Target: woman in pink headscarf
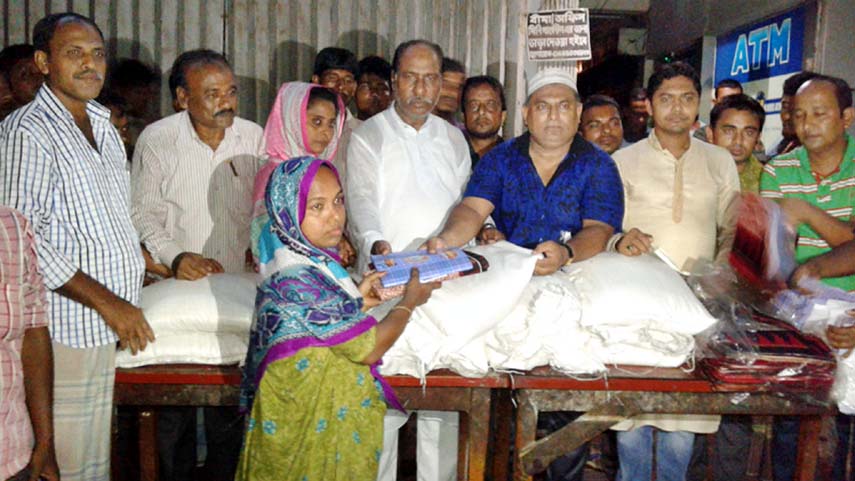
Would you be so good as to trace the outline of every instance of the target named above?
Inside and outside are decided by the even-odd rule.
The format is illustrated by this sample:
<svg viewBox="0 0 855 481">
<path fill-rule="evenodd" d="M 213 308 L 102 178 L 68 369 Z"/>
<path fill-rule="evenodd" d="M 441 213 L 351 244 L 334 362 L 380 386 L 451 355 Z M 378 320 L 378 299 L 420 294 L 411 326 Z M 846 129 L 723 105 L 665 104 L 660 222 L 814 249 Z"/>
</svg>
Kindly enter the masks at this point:
<svg viewBox="0 0 855 481">
<path fill-rule="evenodd" d="M 290 82 L 282 85 L 279 90 L 264 130 L 268 163 L 262 167 L 255 178 L 253 196 L 253 219 L 251 229 L 252 238 L 257 240 L 260 230 L 268 221 L 264 200 L 265 189 L 271 174 L 278 164 L 289 159 L 306 156 L 316 157 L 325 160 L 333 159 L 336 153 L 345 120 L 345 108 L 339 96 L 332 91 L 319 85 L 301 82 Z M 351 263 L 356 256 L 349 242 L 345 238 L 340 249 L 343 266 Z M 253 255 L 257 264 L 258 254 L 255 250 L 256 242 L 252 241 Z"/>
</svg>

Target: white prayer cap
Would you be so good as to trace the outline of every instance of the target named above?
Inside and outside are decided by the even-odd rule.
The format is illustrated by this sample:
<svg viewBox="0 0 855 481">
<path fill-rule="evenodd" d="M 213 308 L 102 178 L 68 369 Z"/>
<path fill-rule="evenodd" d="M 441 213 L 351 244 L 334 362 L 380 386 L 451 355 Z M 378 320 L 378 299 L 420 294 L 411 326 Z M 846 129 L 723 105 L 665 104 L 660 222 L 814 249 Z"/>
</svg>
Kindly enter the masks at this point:
<svg viewBox="0 0 855 481">
<path fill-rule="evenodd" d="M 547 85 L 554 84 L 558 84 L 565 85 L 571 88 L 574 92 L 578 92 L 575 81 L 569 72 L 555 68 L 548 68 L 537 72 L 528 80 L 527 95 L 529 97 L 537 90 Z"/>
</svg>

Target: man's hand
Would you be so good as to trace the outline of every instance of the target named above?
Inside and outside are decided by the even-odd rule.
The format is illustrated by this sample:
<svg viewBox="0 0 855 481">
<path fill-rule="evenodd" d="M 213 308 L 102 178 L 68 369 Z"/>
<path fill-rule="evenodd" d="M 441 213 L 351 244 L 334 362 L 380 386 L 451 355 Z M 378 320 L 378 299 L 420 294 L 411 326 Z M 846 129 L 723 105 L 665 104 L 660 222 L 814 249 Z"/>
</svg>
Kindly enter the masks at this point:
<svg viewBox="0 0 855 481">
<path fill-rule="evenodd" d="M 387 255 L 392 253 L 391 245 L 386 240 L 380 240 L 373 243 L 371 250 L 371 255 Z"/>
<path fill-rule="evenodd" d="M 119 298 L 108 302 L 106 307 L 99 311 L 107 324 L 118 336 L 121 349 L 130 348 L 133 355 L 140 351 L 144 350 L 148 342 L 153 342 L 155 338 L 152 330 L 143 315 L 142 310 Z"/>
<path fill-rule="evenodd" d="M 555 241 L 546 241 L 536 246 L 532 253 L 544 256 L 537 261 L 534 272 L 535 275 L 548 275 L 555 272 L 567 263 L 570 259 L 567 249 Z"/>
<path fill-rule="evenodd" d="M 855 347 L 855 326 L 847 327 L 828 326 L 826 332 L 829 343 L 835 349 L 851 349 Z"/>
<path fill-rule="evenodd" d="M 214 259 L 206 258 L 198 254 L 189 252 L 180 254 L 180 258 L 177 264 L 175 274 L 177 279 L 184 280 L 196 280 L 205 277 L 210 274 L 224 272 L 222 265 Z"/>
<path fill-rule="evenodd" d="M 653 237 L 643 232 L 636 228 L 633 228 L 626 232 L 617 243 L 615 247 L 618 252 L 627 256 L 636 256 L 653 251 Z"/>
<path fill-rule="evenodd" d="M 437 236 L 429 239 L 419 247 L 419 250 L 426 249 L 428 253 L 433 254 L 441 250 L 445 249 L 449 247 L 447 243 L 443 238 Z"/>
<path fill-rule="evenodd" d="M 37 443 L 34 449 L 28 466 L 30 473 L 28 481 L 37 481 L 41 480 L 56 481 L 60 481 L 60 476 L 55 453 L 52 443 Z"/>
<path fill-rule="evenodd" d="M 817 280 L 821 279 L 820 269 L 817 262 L 812 262 L 812 259 L 798 266 L 791 276 L 789 282 L 790 286 L 794 288 L 798 288 L 800 283 L 804 280 L 811 278 Z"/>
<path fill-rule="evenodd" d="M 356 252 L 353 246 L 347 238 L 346 236 L 342 236 L 339 242 L 338 246 L 338 250 L 339 256 L 341 260 L 341 265 L 344 267 L 349 267 L 353 265 L 356 261 Z"/>
<path fill-rule="evenodd" d="M 493 225 L 488 224 L 482 227 L 476 238 L 479 245 L 490 244 L 497 243 L 495 242 L 506 240 L 506 236 Z"/>
<path fill-rule="evenodd" d="M 359 284 L 358 288 L 363 298 L 363 311 L 366 311 L 378 305 L 382 302 L 378 296 L 374 288 L 375 285 L 387 272 L 372 272 L 365 276 Z"/>
</svg>

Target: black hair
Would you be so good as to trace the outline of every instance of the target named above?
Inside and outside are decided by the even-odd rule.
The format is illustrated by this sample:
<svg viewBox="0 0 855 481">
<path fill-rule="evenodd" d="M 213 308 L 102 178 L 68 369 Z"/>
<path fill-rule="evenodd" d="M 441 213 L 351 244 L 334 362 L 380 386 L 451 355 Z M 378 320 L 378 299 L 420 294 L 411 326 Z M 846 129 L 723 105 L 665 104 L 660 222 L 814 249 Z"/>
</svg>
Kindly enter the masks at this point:
<svg viewBox="0 0 855 481">
<path fill-rule="evenodd" d="M 759 128 L 762 132 L 766 115 L 764 107 L 759 102 L 747 95 L 743 94 L 735 94 L 724 97 L 715 105 L 710 114 L 710 127 L 714 129 L 718 122 L 725 111 L 731 109 L 748 112 L 754 115 L 759 121 Z"/>
<path fill-rule="evenodd" d="M 49 44 L 53 37 L 57 28 L 62 24 L 70 22 L 77 22 L 91 27 L 96 30 L 103 41 L 104 37 L 102 31 L 94 21 L 89 18 L 73 12 L 65 12 L 49 15 L 44 17 L 37 22 L 33 29 L 32 38 L 34 49 L 38 51 L 43 51 L 49 54 Z"/>
<path fill-rule="evenodd" d="M 469 90 L 484 85 L 491 87 L 496 92 L 500 99 L 502 111 L 506 111 L 506 102 L 502 84 L 494 77 L 486 75 L 467 78 L 463 86 L 462 99 L 462 105 L 465 106 Z"/>
<path fill-rule="evenodd" d="M 113 92 L 104 89 L 96 100 L 96 101 L 107 108 L 114 107 L 124 114 L 126 114 L 128 109 L 128 103 L 123 97 Z"/>
<path fill-rule="evenodd" d="M 109 72 L 108 85 L 112 88 L 122 88 L 145 87 L 154 84 L 159 84 L 161 79 L 161 72 L 156 68 L 148 65 L 136 59 L 128 58 L 118 59 Z"/>
<path fill-rule="evenodd" d="M 738 89 L 739 93 L 743 93 L 743 88 L 742 84 L 738 81 L 734 79 L 730 78 L 726 78 L 717 83 L 715 87 L 715 96 L 718 100 L 718 89 L 725 88 Z"/>
<path fill-rule="evenodd" d="M 634 87 L 630 92 L 630 101 L 645 100 L 647 99 L 647 93 L 645 89 L 641 87 Z"/>
<path fill-rule="evenodd" d="M 428 48 L 432 50 L 441 64 L 444 57 L 443 52 L 440 46 L 434 43 L 421 39 L 417 39 L 415 40 L 409 40 L 398 45 L 395 51 L 392 64 L 392 71 L 395 72 L 399 71 L 401 58 L 409 48 L 420 45 Z"/>
<path fill-rule="evenodd" d="M 465 68 L 462 63 L 454 59 L 447 57 L 442 57 L 441 70 L 442 73 L 449 72 L 455 72 L 459 73 L 466 74 Z"/>
<path fill-rule="evenodd" d="M 701 86 L 699 77 L 695 69 L 685 62 L 672 62 L 674 63 L 665 64 L 659 67 L 651 76 L 648 82 L 647 91 L 647 97 L 652 99 L 655 93 L 664 81 L 677 77 L 682 76 L 689 78 L 692 82 L 696 91 L 700 96 L 701 90 Z"/>
<path fill-rule="evenodd" d="M 315 101 L 327 101 L 332 103 L 337 116 L 339 113 L 338 94 L 327 88 L 315 85 L 310 90 L 307 105 L 307 110 Z"/>
<path fill-rule="evenodd" d="M 359 77 L 369 74 L 378 76 L 380 78 L 388 82 L 391 82 L 391 66 L 388 61 L 378 56 L 367 56 L 358 62 Z"/>
<path fill-rule="evenodd" d="M 783 86 L 783 95 L 792 97 L 795 96 L 799 88 L 807 81 L 820 75 L 810 71 L 804 71 L 792 75 L 785 80 Z"/>
<path fill-rule="evenodd" d="M 17 63 L 25 59 L 33 60 L 35 49 L 31 44 L 17 44 L 8 46 L 0 51 L 0 75 L 2 75 L 11 86 L 11 78 L 12 70 Z"/>
<path fill-rule="evenodd" d="M 359 68 L 356 56 L 350 51 L 342 48 L 334 47 L 327 47 L 318 52 L 315 58 L 313 75 L 322 76 L 325 71 L 333 69 L 337 69 L 349 71 L 355 76 L 357 76 Z"/>
<path fill-rule="evenodd" d="M 586 98 L 583 104 L 583 112 L 591 108 L 603 106 L 610 106 L 615 108 L 619 115 L 621 110 L 617 101 L 613 98 L 609 96 L 601 94 L 595 94 Z"/>
<path fill-rule="evenodd" d="M 844 79 L 836 77 L 824 75 L 816 75 L 808 81 L 812 83 L 817 82 L 824 82 L 832 85 L 839 109 L 842 115 L 844 110 L 853 106 L 853 96 L 851 87 L 849 85 Z M 805 87 L 803 83 L 801 87 Z"/>
<path fill-rule="evenodd" d="M 209 49 L 198 49 L 184 52 L 177 57 L 173 63 L 168 82 L 173 101 L 177 98 L 177 88 L 180 87 L 187 89 L 187 73 L 191 67 L 206 64 L 219 64 L 231 70 L 231 66 L 224 55 Z"/>
</svg>

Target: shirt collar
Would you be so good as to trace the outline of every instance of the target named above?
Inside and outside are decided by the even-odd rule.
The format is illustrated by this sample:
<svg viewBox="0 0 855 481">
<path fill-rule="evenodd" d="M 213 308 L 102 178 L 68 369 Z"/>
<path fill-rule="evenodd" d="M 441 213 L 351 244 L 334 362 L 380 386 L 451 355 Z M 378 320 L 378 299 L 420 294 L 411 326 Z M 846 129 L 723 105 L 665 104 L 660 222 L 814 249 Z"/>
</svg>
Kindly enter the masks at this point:
<svg viewBox="0 0 855 481">
<path fill-rule="evenodd" d="M 589 151 L 594 147 L 588 142 L 577 132 L 574 137 L 567 155 L 564 160 L 564 161 Z M 519 153 L 530 159 L 529 151 L 531 139 L 530 132 L 526 132 L 516 139 L 515 146 Z"/>
<path fill-rule="evenodd" d="M 207 146 L 200 138 L 192 123 L 189 113 L 186 109 L 177 114 L 181 116 L 180 123 L 182 135 L 179 135 L 176 139 L 175 143 L 180 146 L 180 144 L 185 142 L 189 139 L 200 143 Z M 226 128 L 223 140 L 222 140 L 218 149 L 227 143 L 238 140 L 240 138 L 240 134 L 235 127 L 235 122 L 237 118 L 236 116 L 231 127 Z"/>
<path fill-rule="evenodd" d="M 36 100 L 47 108 L 48 111 L 57 116 L 63 118 L 74 124 L 74 119 L 71 113 L 56 95 L 49 86 L 45 82 L 36 94 Z M 110 121 L 110 110 L 94 101 L 94 100 L 87 101 L 86 112 L 93 124 L 99 124 Z"/>
<path fill-rule="evenodd" d="M 662 146 L 656 134 L 655 126 L 650 132 L 648 136 L 647 140 L 650 146 L 656 151 L 662 154 L 678 160 L 673 154 Z M 689 145 L 688 149 L 684 152 L 682 157 L 686 157 L 694 148 L 694 141 L 692 136 L 690 134 L 689 139 Z"/>
</svg>

